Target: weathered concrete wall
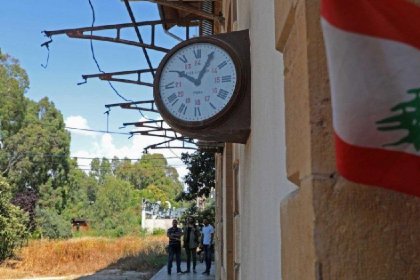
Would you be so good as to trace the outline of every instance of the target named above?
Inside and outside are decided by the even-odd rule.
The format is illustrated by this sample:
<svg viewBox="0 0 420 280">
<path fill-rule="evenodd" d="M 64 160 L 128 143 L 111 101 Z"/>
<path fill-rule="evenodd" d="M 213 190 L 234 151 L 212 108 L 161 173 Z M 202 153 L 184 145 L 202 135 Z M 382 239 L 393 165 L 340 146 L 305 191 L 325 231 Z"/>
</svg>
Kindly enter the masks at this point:
<svg viewBox="0 0 420 280">
<path fill-rule="evenodd" d="M 371 280 L 420 279 L 420 222 L 420 199 L 406 195 L 370 186 L 366 186 L 350 183 L 336 174 L 327 70 L 320 23 L 319 0 L 276 0 L 276 48 L 284 54 L 285 69 L 286 142 L 287 148 L 287 171 L 289 177 L 300 189 L 283 202 L 281 210 L 282 246 L 282 263 L 283 279 L 298 280 L 313 279 L 334 280 L 339 279 L 356 280 L 373 279 Z"/>
<path fill-rule="evenodd" d="M 314 232 L 318 263 L 322 271 L 322 279 L 328 280 L 339 279 L 360 280 L 364 279 L 381 280 L 408 279 L 420 279 L 420 199 L 414 197 L 369 186 L 363 186 L 351 183 L 339 177 L 339 179 L 328 184 L 315 182 L 313 186 L 315 215 L 316 219 Z"/>
<path fill-rule="evenodd" d="M 283 66 L 282 55 L 275 50 L 274 15 L 274 2 L 269 0 L 249 1 L 238 1 L 238 29 L 250 29 L 252 78 L 251 117 L 251 134 L 246 145 L 234 145 L 233 159 L 238 169 L 237 183 L 239 187 L 237 193 L 239 204 L 235 218 L 235 251 L 236 275 L 237 279 L 251 280 L 260 279 L 281 279 L 281 270 L 280 263 L 281 259 L 280 228 L 279 224 L 280 216 L 280 201 L 295 188 L 287 179 L 286 172 L 285 122 L 284 101 Z"/>
<path fill-rule="evenodd" d="M 172 223 L 173 219 L 145 219 L 143 220 L 142 221 L 142 229 L 146 229 L 149 232 L 151 232 L 156 229 L 162 229 L 166 230 L 171 227 L 172 227 Z"/>
</svg>

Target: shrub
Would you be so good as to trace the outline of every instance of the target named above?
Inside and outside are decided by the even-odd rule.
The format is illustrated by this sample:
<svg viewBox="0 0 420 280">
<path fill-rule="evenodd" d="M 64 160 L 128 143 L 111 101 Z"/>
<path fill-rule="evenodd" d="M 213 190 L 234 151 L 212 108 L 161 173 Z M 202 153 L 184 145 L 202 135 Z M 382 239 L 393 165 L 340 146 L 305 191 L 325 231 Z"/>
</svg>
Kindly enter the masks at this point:
<svg viewBox="0 0 420 280">
<path fill-rule="evenodd" d="M 35 206 L 37 202 L 38 198 L 38 197 L 34 190 L 30 189 L 29 189 L 22 192 L 16 193 L 14 198 L 12 199 L 12 203 L 17 206 L 28 214 L 29 220 L 27 225 L 28 231 L 33 232 L 34 231 L 36 226 L 35 223 Z"/>
<path fill-rule="evenodd" d="M 155 228 L 157 229 L 153 229 L 152 235 L 162 235 L 166 234 L 166 230 L 161 228 Z"/>
<path fill-rule="evenodd" d="M 15 249 L 21 246 L 26 240 L 28 236 L 28 232 L 25 225 L 28 220 L 28 216 L 22 210 L 10 203 L 11 197 L 11 189 L 9 185 L 4 178 L 0 177 L 0 261 L 1 261 L 13 255 Z"/>
<path fill-rule="evenodd" d="M 45 238 L 55 239 L 71 237 L 72 233 L 71 232 L 71 225 L 70 221 L 65 220 L 62 216 L 57 214 L 57 212 L 53 209 L 46 208 L 46 209 L 37 208 L 36 214 L 37 216 L 37 224 L 42 237 Z"/>
</svg>

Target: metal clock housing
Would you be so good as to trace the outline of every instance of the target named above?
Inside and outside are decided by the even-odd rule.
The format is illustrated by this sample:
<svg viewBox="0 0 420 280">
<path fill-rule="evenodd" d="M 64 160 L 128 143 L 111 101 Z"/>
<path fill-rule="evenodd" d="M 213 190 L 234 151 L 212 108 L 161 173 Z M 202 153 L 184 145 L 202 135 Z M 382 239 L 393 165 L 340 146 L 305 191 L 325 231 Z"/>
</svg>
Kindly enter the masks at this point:
<svg viewBox="0 0 420 280">
<path fill-rule="evenodd" d="M 240 96 L 240 91 L 242 72 L 239 58 L 235 51 L 225 42 L 211 37 L 200 37 L 185 41 L 174 47 L 163 59 L 158 69 L 154 86 L 154 98 L 160 112 L 168 123 L 180 128 L 195 129 L 204 128 L 222 120 Z"/>
</svg>

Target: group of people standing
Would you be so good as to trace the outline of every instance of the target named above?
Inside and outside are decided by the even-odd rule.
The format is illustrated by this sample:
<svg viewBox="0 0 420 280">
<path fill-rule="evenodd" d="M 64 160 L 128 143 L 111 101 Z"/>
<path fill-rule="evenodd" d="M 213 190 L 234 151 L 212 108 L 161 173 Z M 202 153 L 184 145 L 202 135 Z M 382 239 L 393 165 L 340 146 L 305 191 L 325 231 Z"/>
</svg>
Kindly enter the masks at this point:
<svg viewBox="0 0 420 280">
<path fill-rule="evenodd" d="M 167 269 L 169 275 L 171 274 L 173 258 L 176 257 L 177 273 L 179 274 L 191 272 L 191 259 L 193 265 L 192 272 L 196 273 L 197 254 L 197 250 L 200 249 L 203 251 L 206 265 L 206 270 L 201 274 L 205 274 L 209 275 L 211 266 L 213 244 L 214 232 L 213 226 L 209 223 L 208 219 L 204 219 L 202 228 L 198 227 L 192 217 L 188 217 L 185 225 L 183 229 L 178 227 L 178 222 L 176 219 L 172 221 L 172 227 L 167 230 L 167 235 L 169 239 L 168 254 L 169 252 Z M 181 271 L 181 239 L 186 253 L 187 261 L 187 271 Z"/>
</svg>

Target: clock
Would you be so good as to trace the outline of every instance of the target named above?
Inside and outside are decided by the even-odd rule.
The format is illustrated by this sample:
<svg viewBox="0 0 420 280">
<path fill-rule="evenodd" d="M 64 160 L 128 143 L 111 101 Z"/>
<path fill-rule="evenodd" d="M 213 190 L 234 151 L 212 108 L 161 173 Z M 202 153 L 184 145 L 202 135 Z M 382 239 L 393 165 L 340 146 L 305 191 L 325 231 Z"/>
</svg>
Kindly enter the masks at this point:
<svg viewBox="0 0 420 280">
<path fill-rule="evenodd" d="M 154 101 L 164 120 L 176 131 L 185 136 L 201 140 L 221 142 L 246 143 L 250 130 L 250 50 L 248 30 L 194 38 L 182 42 L 174 47 L 162 60 L 157 70 L 154 81 Z"/>
<path fill-rule="evenodd" d="M 160 113 L 171 123 L 179 127 L 196 128 L 203 128 L 211 125 L 224 117 L 240 96 L 241 75 L 242 71 L 240 61 L 235 51 L 227 44 L 220 40 L 208 37 L 193 38 L 178 45 L 170 51 L 160 64 L 155 80 L 154 91 L 154 97 Z"/>
</svg>

